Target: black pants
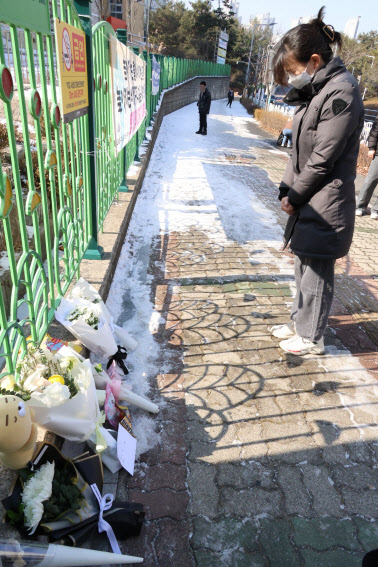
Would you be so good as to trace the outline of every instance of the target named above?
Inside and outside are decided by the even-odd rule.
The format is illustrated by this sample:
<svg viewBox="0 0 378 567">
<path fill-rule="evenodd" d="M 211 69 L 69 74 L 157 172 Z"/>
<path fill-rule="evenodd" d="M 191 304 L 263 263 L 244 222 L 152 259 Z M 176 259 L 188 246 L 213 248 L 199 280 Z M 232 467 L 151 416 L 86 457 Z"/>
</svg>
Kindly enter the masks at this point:
<svg viewBox="0 0 378 567">
<path fill-rule="evenodd" d="M 208 132 L 207 131 L 207 115 L 206 111 L 199 111 L 200 128 L 199 126 L 200 131 Z"/>
<path fill-rule="evenodd" d="M 229 99 L 227 105 L 225 106 L 228 106 L 228 104 L 231 108 L 232 103 L 232 99 Z"/>
</svg>

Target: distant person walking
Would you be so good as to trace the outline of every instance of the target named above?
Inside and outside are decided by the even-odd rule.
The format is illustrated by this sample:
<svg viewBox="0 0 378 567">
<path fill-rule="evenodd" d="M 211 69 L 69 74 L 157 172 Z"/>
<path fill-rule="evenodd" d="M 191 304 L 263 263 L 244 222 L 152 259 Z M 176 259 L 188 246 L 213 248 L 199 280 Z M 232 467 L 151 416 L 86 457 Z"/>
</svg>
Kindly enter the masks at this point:
<svg viewBox="0 0 378 567">
<path fill-rule="evenodd" d="M 324 7 L 310 23 L 298 25 L 284 35 L 273 59 L 274 77 L 279 85 L 289 84 L 293 87 L 284 99 L 286 103 L 297 107 L 293 122 L 293 150 L 280 186 L 281 209 L 289 215 L 285 233 L 284 245 L 289 244 L 295 256 L 295 266 L 296 296 L 293 303 L 290 324 L 276 325 L 270 329 L 273 335 L 286 340 L 280 342 L 281 349 L 294 355 L 324 354 L 324 335 L 333 299 L 335 260 L 347 255 L 352 241 L 355 213 L 355 180 L 361 133 L 364 121 L 364 110 L 358 82 L 347 70 L 341 59 L 334 56 L 332 46 L 341 46 L 341 35 L 323 21 Z"/>
<path fill-rule="evenodd" d="M 207 116 L 210 112 L 211 100 L 211 95 L 209 91 L 206 86 L 206 81 L 201 81 L 200 86 L 200 91 L 199 100 L 197 104 L 199 113 L 199 122 L 200 120 L 199 130 L 195 133 L 198 134 L 207 135 Z"/>
<path fill-rule="evenodd" d="M 286 146 L 289 148 L 293 147 L 292 146 L 292 133 L 293 119 L 290 117 L 287 122 L 282 132 L 283 135 L 282 146 Z"/>
<path fill-rule="evenodd" d="M 230 106 L 230 109 L 231 108 L 233 100 L 234 100 L 234 92 L 232 88 L 230 88 L 230 90 L 228 92 L 228 102 L 226 106 Z"/>
<path fill-rule="evenodd" d="M 378 117 L 376 117 L 373 123 L 367 143 L 369 151 L 368 154 L 369 158 L 372 159 L 367 176 L 362 187 L 357 201 L 356 216 L 361 216 L 367 212 L 367 207 L 378 184 Z M 370 215 L 372 219 L 378 219 L 378 196 L 371 209 Z"/>
</svg>

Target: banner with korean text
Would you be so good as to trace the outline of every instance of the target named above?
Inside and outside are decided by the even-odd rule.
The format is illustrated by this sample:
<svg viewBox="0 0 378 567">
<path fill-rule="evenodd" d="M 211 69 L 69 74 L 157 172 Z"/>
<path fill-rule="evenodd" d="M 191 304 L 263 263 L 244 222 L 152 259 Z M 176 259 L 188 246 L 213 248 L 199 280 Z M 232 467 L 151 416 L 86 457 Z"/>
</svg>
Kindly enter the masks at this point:
<svg viewBox="0 0 378 567">
<path fill-rule="evenodd" d="M 145 83 L 146 69 L 146 65 L 145 61 L 111 35 L 110 40 L 110 61 L 111 65 L 113 112 L 113 120 L 115 144 L 115 149 L 117 154 L 128 142 L 139 128 L 146 116 L 146 102 L 145 97 L 146 87 Z"/>
<path fill-rule="evenodd" d="M 57 55 L 60 80 L 60 96 L 64 123 L 71 122 L 75 119 L 88 113 L 89 104 L 88 95 L 88 90 L 87 67 L 85 33 L 74 27 L 62 21 L 55 19 L 55 31 L 57 39 L 57 45 L 58 51 Z"/>
<path fill-rule="evenodd" d="M 154 55 L 152 58 L 152 95 L 156 95 L 158 93 L 160 84 L 160 79 L 161 67 L 157 60 L 156 59 Z"/>
</svg>

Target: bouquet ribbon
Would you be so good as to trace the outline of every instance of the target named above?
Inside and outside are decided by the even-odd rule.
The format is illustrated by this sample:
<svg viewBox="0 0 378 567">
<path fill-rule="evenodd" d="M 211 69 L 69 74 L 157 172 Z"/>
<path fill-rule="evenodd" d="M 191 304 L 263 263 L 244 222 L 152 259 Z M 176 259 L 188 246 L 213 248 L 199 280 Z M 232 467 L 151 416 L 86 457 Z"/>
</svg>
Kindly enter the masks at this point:
<svg viewBox="0 0 378 567">
<path fill-rule="evenodd" d="M 112 549 L 114 553 L 122 555 L 120 548 L 114 533 L 113 529 L 109 523 L 103 518 L 103 512 L 111 509 L 114 499 L 113 494 L 107 494 L 103 497 L 102 497 L 97 485 L 92 483 L 91 488 L 97 499 L 100 507 L 100 512 L 99 516 L 98 527 L 99 533 L 106 532 Z"/>
<path fill-rule="evenodd" d="M 118 350 L 115 354 L 110 357 L 107 364 L 107 368 L 108 370 L 114 360 L 120 368 L 121 368 L 126 376 L 129 372 L 124 363 L 124 359 L 125 361 L 127 357 L 127 352 L 125 347 L 118 346 Z"/>
</svg>

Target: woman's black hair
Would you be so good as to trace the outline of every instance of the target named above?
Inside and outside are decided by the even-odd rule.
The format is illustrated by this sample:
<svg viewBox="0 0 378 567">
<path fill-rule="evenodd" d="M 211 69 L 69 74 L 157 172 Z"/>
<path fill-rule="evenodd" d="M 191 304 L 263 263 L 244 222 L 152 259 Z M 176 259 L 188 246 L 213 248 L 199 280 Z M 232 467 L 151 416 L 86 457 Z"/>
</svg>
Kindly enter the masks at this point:
<svg viewBox="0 0 378 567">
<path fill-rule="evenodd" d="M 273 65 L 274 79 L 279 85 L 287 85 L 287 74 L 285 67 L 289 58 L 292 57 L 301 63 L 307 64 L 313 54 L 319 54 L 326 64 L 333 58 L 332 44 L 341 47 L 342 43 L 342 38 L 340 33 L 335 31 L 333 26 L 325 24 L 323 20 L 325 13 L 324 5 L 319 11 L 317 18 L 312 20 L 308 23 L 299 25 L 287 32 L 282 39 L 276 52 L 273 59 Z"/>
</svg>

